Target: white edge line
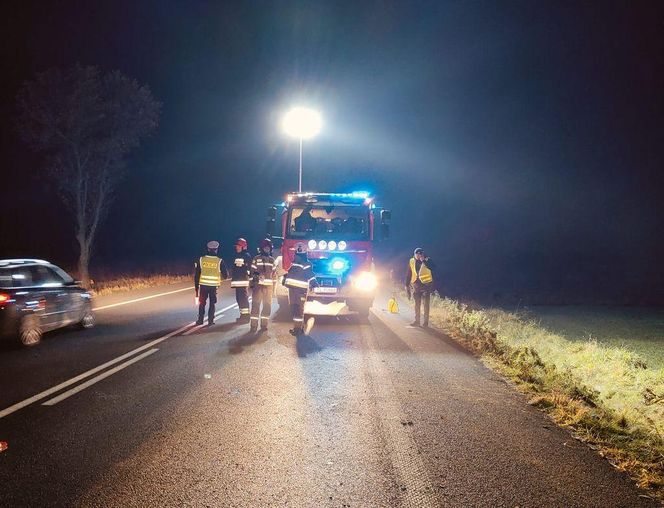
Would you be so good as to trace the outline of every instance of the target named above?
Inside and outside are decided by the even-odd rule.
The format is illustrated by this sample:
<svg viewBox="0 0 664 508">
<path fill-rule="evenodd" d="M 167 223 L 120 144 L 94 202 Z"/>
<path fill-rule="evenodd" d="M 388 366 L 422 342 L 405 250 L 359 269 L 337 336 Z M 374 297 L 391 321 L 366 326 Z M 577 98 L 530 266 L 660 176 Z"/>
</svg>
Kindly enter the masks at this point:
<svg viewBox="0 0 664 508">
<path fill-rule="evenodd" d="M 180 289 L 148 296 L 130 300 L 93 308 L 92 311 L 97 311 L 134 303 L 151 299 L 172 294 L 193 289 L 194 289 L 194 285 L 190 287 L 182 288 Z"/>
<path fill-rule="evenodd" d="M 51 406 L 56 404 L 102 380 L 123 369 L 158 351 L 158 349 L 154 348 L 145 352 L 140 355 L 136 356 L 125 362 L 69 390 L 43 403 L 42 405 Z"/>
<path fill-rule="evenodd" d="M 139 352 L 149 348 L 171 337 L 180 333 L 195 324 L 192 322 L 160 338 L 154 340 L 146 344 L 128 352 L 99 366 L 85 372 L 53 387 L 0 411 L 0 419 L 35 402 L 47 397 L 54 393 L 121 361 Z"/>
</svg>

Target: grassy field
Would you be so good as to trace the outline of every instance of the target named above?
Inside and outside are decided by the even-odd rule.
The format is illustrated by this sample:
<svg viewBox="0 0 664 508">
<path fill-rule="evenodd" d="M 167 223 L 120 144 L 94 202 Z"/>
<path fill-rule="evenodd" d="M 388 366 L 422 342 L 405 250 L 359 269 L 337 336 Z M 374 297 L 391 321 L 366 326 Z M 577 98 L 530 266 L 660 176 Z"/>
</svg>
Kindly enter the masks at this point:
<svg viewBox="0 0 664 508">
<path fill-rule="evenodd" d="M 106 280 L 95 280 L 91 291 L 98 296 L 151 287 L 178 283 L 193 279 L 187 275 L 159 274 L 151 274 L 153 275 L 116 277 Z"/>
<path fill-rule="evenodd" d="M 593 340 L 611 347 L 623 348 L 641 356 L 650 368 L 664 368 L 664 309 L 648 307 L 568 306 L 533 306 L 526 309 L 526 315 L 538 322 L 542 327 L 564 337 L 571 342 L 587 342 Z"/>
<path fill-rule="evenodd" d="M 629 473 L 641 487 L 648 489 L 657 498 L 664 501 L 664 366 L 662 362 L 662 313 L 654 309 L 559 307 L 532 308 L 512 313 L 499 309 L 470 306 L 445 298 L 433 297 L 431 307 L 431 325 L 447 333 L 480 356 L 488 365 L 516 382 L 519 388 L 530 395 L 531 403 L 548 412 L 560 425 L 570 428 L 578 438 L 591 444 L 616 467 Z"/>
</svg>

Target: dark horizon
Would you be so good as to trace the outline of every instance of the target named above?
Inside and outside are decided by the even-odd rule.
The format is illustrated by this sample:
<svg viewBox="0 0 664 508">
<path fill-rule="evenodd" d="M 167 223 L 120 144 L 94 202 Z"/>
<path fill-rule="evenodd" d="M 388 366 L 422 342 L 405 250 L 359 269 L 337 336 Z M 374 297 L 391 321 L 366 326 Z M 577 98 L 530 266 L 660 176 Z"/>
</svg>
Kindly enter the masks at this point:
<svg viewBox="0 0 664 508">
<path fill-rule="evenodd" d="M 0 50 L 3 82 L 0 86 L 0 154 L 3 171 L 0 257 L 44 257 L 69 268 L 75 266 L 77 251 L 70 219 L 42 176 L 41 158 L 20 141 L 14 129 L 14 98 L 22 83 L 45 69 L 79 63 L 122 72 L 149 86 L 164 108 L 158 132 L 130 155 L 127 175 L 96 244 L 92 270 L 149 270 L 190 261 L 211 237 L 221 241 L 227 253 L 236 236 L 246 236 L 255 245 L 263 232 L 266 208 L 297 185 L 297 144 L 279 132 L 279 116 L 289 105 L 301 103 L 319 108 L 324 116 L 323 132 L 304 147 L 304 188 L 319 191 L 370 190 L 393 214 L 391 241 L 379 247 L 384 261 L 405 260 L 417 245 L 428 250 L 440 266 L 443 293 L 503 299 L 531 293 L 566 302 L 664 303 L 663 175 L 664 147 L 664 7 L 656 2 L 585 4 L 419 2 L 413 5 L 395 2 L 312 4 L 305 2 L 148 2 L 81 3 L 11 2 L 1 23 L 6 42 Z"/>
</svg>

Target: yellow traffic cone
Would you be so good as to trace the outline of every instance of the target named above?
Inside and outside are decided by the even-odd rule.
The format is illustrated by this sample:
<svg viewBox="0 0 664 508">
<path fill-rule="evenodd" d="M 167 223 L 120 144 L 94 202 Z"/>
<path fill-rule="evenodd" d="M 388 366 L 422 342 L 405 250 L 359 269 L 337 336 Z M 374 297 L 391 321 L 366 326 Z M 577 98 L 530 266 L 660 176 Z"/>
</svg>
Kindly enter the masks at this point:
<svg viewBox="0 0 664 508">
<path fill-rule="evenodd" d="M 397 301 L 395 295 L 393 295 L 388 301 L 388 310 L 389 312 L 394 314 L 399 313 L 399 309 Z"/>
</svg>

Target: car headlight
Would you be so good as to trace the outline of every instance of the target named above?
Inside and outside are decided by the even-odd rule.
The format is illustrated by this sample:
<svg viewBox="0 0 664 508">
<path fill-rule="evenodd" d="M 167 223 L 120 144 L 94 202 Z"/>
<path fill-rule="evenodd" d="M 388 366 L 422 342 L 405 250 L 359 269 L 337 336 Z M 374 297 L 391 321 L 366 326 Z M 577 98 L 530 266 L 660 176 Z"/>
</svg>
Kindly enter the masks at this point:
<svg viewBox="0 0 664 508">
<path fill-rule="evenodd" d="M 373 273 L 369 272 L 362 272 L 354 279 L 354 286 L 358 289 L 362 291 L 371 291 L 377 288 L 377 277 Z"/>
</svg>

